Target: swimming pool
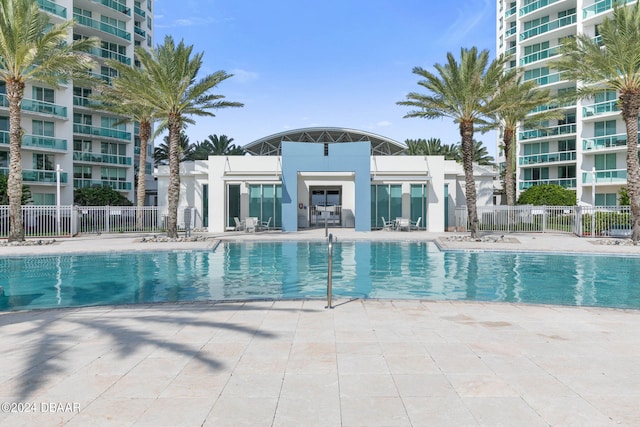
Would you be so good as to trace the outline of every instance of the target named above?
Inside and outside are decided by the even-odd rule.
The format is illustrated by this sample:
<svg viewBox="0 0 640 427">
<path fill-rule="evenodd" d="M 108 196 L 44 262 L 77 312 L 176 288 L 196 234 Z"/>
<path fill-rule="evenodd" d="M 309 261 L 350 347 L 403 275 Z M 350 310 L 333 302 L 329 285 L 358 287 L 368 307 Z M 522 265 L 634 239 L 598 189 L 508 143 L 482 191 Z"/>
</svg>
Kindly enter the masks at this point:
<svg viewBox="0 0 640 427">
<path fill-rule="evenodd" d="M 59 307 L 209 300 L 228 300 L 326 298 L 327 244 L 323 242 L 228 242 L 220 244 L 214 251 L 184 251 L 1 258 L 0 263 L 0 284 L 3 288 L 0 304 L 1 311 Z M 440 251 L 435 244 L 428 242 L 339 242 L 334 245 L 333 294 L 335 298 L 367 298 L 492 301 L 631 308 L 640 309 L 640 288 L 636 285 L 640 272 L 640 257 L 530 253 Z"/>
</svg>

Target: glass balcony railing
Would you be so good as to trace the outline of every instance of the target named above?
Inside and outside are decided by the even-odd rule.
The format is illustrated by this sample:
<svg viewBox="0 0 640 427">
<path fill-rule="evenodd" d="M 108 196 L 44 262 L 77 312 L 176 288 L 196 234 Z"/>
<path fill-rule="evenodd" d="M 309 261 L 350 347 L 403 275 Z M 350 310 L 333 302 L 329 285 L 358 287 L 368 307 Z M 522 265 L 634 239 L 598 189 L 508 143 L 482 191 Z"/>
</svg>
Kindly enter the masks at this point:
<svg viewBox="0 0 640 427">
<path fill-rule="evenodd" d="M 522 140 L 544 137 L 560 135 L 566 135 L 576 133 L 576 123 L 566 124 L 554 126 L 542 129 L 526 130 L 519 133 L 519 139 Z"/>
<path fill-rule="evenodd" d="M 604 12 L 613 8 L 613 3 L 629 3 L 635 0 L 603 0 L 595 2 L 594 4 L 583 8 L 583 19 L 587 19 L 600 13 Z"/>
<path fill-rule="evenodd" d="M 130 191 L 132 188 L 132 183 L 124 181 L 99 180 L 85 179 L 74 179 L 73 182 L 74 188 L 80 188 L 103 187 L 110 187 L 115 190 L 126 191 Z"/>
<path fill-rule="evenodd" d="M 140 8 L 136 6 L 134 6 L 134 13 L 144 18 L 146 17 L 146 12 Z"/>
<path fill-rule="evenodd" d="M 87 52 L 95 56 L 106 59 L 111 59 L 116 60 L 122 63 L 127 65 L 131 65 L 131 59 L 125 55 L 116 52 L 101 48 L 92 48 Z"/>
<path fill-rule="evenodd" d="M 131 134 L 132 133 L 116 129 L 99 127 L 74 123 L 73 126 L 73 132 L 78 134 L 82 134 L 95 136 L 113 138 L 122 140 L 131 141 Z"/>
<path fill-rule="evenodd" d="M 527 55 L 521 58 L 520 63 L 522 65 L 526 65 L 530 63 L 534 62 L 551 57 L 559 53 L 560 46 L 555 46 L 550 48 Z"/>
<path fill-rule="evenodd" d="M 595 171 L 595 177 L 593 172 L 582 172 L 582 182 L 585 184 L 592 184 L 595 178 L 595 184 L 614 184 L 625 183 L 627 180 L 627 169 L 616 169 L 614 170 L 599 170 Z"/>
<path fill-rule="evenodd" d="M 520 9 L 519 15 L 522 16 L 532 12 L 536 10 L 551 4 L 555 3 L 560 0 L 537 0 L 526 5 Z"/>
<path fill-rule="evenodd" d="M 131 16 L 131 10 L 127 6 L 117 2 L 113 0 L 91 0 L 98 3 L 99 3 L 112 9 L 122 13 L 128 16 Z"/>
<path fill-rule="evenodd" d="M 576 23 L 577 14 L 572 14 L 537 26 L 529 29 L 521 33 L 520 40 L 525 40 L 532 37 L 560 28 Z"/>
<path fill-rule="evenodd" d="M 517 28 L 516 26 L 510 28 L 505 31 L 505 39 L 515 34 L 516 34 Z"/>
<path fill-rule="evenodd" d="M 106 33 L 111 34 L 126 40 L 129 41 L 131 40 L 131 34 L 112 25 L 106 23 L 100 22 L 88 17 L 75 13 L 74 12 L 74 17 L 78 24 L 99 30 Z"/>
<path fill-rule="evenodd" d="M 132 159 L 131 157 L 115 155 L 93 153 L 74 151 L 73 154 L 73 160 L 80 162 L 87 162 L 108 164 L 121 165 L 132 165 Z"/>
<path fill-rule="evenodd" d="M 146 32 L 142 29 L 138 27 L 134 27 L 134 30 L 135 34 L 141 36 L 142 38 L 146 38 Z"/>
<path fill-rule="evenodd" d="M 542 163 L 562 162 L 567 161 L 576 161 L 576 151 L 568 151 L 564 152 L 544 153 L 532 155 L 519 156 L 519 165 L 523 166 L 530 165 L 536 165 Z"/>
<path fill-rule="evenodd" d="M 59 139 L 45 136 L 24 134 L 22 138 L 22 147 L 34 147 L 40 149 L 46 149 L 67 151 L 67 141 L 64 139 Z M 10 136 L 8 131 L 0 131 L 0 144 L 10 144 Z"/>
<path fill-rule="evenodd" d="M 586 117 L 594 116 L 607 113 L 620 111 L 618 107 L 618 103 L 617 100 L 612 100 L 610 101 L 606 101 L 583 106 L 583 116 Z"/>
<path fill-rule="evenodd" d="M 67 17 L 67 8 L 57 5 L 54 1 L 48 0 L 37 0 L 38 6 L 39 4 L 40 9 L 58 16 L 64 19 L 68 18 Z"/>
<path fill-rule="evenodd" d="M 93 77 L 97 79 L 101 80 L 105 82 L 109 85 L 113 84 L 112 83 L 111 80 L 116 76 L 107 75 L 93 72 L 89 72 L 88 74 Z"/>
<path fill-rule="evenodd" d="M 30 170 L 22 169 L 22 175 L 23 181 L 27 183 L 56 183 L 56 171 L 40 170 Z M 68 174 L 65 172 L 60 172 L 60 184 L 67 184 Z M 9 168 L 0 168 L 0 174 L 7 176 L 9 172 Z"/>
<path fill-rule="evenodd" d="M 519 187 L 521 190 L 525 190 L 533 186 L 538 185 L 559 185 L 564 188 L 576 188 L 577 180 L 576 178 L 565 178 L 561 179 L 546 179 L 522 181 L 519 182 Z"/>
<path fill-rule="evenodd" d="M 618 134 L 588 139 L 583 140 L 583 150 L 586 151 L 622 147 L 626 147 L 627 143 L 627 137 L 626 133 L 622 134 Z M 640 131 L 639 134 L 640 137 Z"/>
<path fill-rule="evenodd" d="M 555 83 L 560 81 L 564 79 L 561 72 L 556 72 L 558 73 L 549 74 L 542 76 L 541 76 L 534 78 L 525 79 L 525 81 L 531 80 L 535 80 L 538 85 L 539 86 L 543 86 L 549 84 Z"/>
<path fill-rule="evenodd" d="M 506 10 L 505 13 L 504 17 L 507 18 L 515 14 L 517 10 L 516 6 L 514 4 L 514 6 Z"/>
<path fill-rule="evenodd" d="M 43 101 L 26 98 L 22 100 L 21 106 L 21 110 L 51 115 L 63 118 L 67 118 L 67 108 L 63 106 Z M 5 94 L 0 94 L 0 107 L 9 107 L 9 102 Z"/>
</svg>

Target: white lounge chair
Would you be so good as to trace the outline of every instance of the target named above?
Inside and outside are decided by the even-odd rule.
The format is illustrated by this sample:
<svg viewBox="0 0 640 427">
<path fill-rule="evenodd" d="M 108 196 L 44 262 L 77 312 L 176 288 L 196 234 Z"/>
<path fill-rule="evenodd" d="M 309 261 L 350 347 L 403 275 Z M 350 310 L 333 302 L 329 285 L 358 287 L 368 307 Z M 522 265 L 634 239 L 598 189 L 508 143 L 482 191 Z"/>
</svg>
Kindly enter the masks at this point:
<svg viewBox="0 0 640 427">
<path fill-rule="evenodd" d="M 410 230 L 419 230 L 420 225 L 421 221 L 421 217 L 418 217 L 417 221 L 415 223 L 411 222 L 410 226 Z"/>
<path fill-rule="evenodd" d="M 238 217 L 234 217 L 235 227 L 235 231 L 241 231 L 245 230 L 245 223 L 244 221 L 240 221 Z"/>
<path fill-rule="evenodd" d="M 380 217 L 382 218 L 383 228 L 383 230 L 388 231 L 394 230 L 396 226 L 395 222 L 393 221 L 386 221 L 384 217 Z"/>
<path fill-rule="evenodd" d="M 258 230 L 263 231 L 261 230 L 266 230 L 268 231 L 269 229 L 272 218 L 273 217 L 269 217 L 268 221 L 260 221 L 258 228 Z"/>
</svg>

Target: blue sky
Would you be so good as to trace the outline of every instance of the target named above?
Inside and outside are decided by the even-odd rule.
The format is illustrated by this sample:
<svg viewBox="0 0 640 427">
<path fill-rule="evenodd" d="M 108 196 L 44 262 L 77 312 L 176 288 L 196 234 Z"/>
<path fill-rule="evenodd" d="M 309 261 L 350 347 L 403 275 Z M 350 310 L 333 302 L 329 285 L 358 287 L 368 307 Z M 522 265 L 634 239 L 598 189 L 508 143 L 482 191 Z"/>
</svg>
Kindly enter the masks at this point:
<svg viewBox="0 0 640 427">
<path fill-rule="evenodd" d="M 423 0 L 156 0 L 155 5 L 155 44 L 161 43 L 167 34 L 194 46 L 194 52 L 204 52 L 204 63 L 201 74 L 222 70 L 235 75 L 220 84 L 214 92 L 225 96 L 227 100 L 242 102 L 245 107 L 217 110 L 215 118 L 200 118 L 186 130 L 191 142 L 202 141 L 210 134 L 227 135 L 241 146 L 265 136 L 291 129 L 318 126 L 335 126 L 369 131 L 403 142 L 407 139 L 438 137 L 446 144 L 459 141 L 458 128 L 449 120 L 403 119 L 409 108 L 396 105 L 411 91 L 425 92 L 417 85 L 418 77 L 410 71 L 417 65 L 428 69 L 436 63 L 443 63 L 449 50 L 459 57 L 459 48 L 475 46 L 495 52 L 495 0 L 451 0 L 443 2 Z M 495 133 L 475 136 L 486 145 L 491 155 L 495 156 Z"/>
</svg>

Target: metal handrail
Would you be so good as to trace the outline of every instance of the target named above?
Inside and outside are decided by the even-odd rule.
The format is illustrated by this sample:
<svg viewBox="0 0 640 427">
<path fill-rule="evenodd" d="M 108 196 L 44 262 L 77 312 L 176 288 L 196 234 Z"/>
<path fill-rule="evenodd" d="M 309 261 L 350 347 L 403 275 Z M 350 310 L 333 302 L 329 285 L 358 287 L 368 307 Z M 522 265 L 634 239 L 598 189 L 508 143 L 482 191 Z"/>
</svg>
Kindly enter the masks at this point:
<svg viewBox="0 0 640 427">
<path fill-rule="evenodd" d="M 332 309 L 332 268 L 333 246 L 333 235 L 331 232 L 328 236 L 328 264 L 327 287 L 327 304 L 326 308 Z"/>
</svg>

